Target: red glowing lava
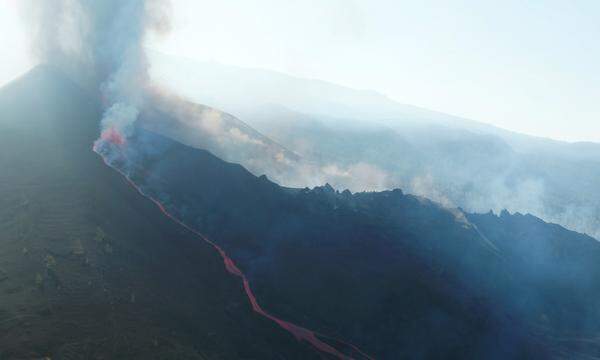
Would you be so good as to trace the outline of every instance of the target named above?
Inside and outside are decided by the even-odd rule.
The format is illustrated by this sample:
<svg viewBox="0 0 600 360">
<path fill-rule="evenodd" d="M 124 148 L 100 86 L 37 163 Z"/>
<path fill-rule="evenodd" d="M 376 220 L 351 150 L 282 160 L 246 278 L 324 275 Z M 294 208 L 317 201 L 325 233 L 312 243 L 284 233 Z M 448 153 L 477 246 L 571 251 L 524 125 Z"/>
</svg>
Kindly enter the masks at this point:
<svg viewBox="0 0 600 360">
<path fill-rule="evenodd" d="M 120 146 L 124 145 L 126 141 L 122 134 L 117 130 L 113 127 L 110 127 L 102 131 L 101 135 L 101 139 L 103 140 Z"/>
<path fill-rule="evenodd" d="M 93 151 L 100 155 L 106 165 L 118 171 L 137 192 L 151 201 L 157 206 L 162 213 L 173 221 L 196 235 L 209 244 L 219 253 L 223 260 L 226 270 L 230 273 L 241 278 L 246 295 L 250 302 L 254 311 L 262 316 L 271 320 L 290 333 L 299 341 L 306 341 L 320 351 L 344 360 L 354 360 L 355 357 L 344 354 L 332 346 L 319 339 L 319 337 L 325 337 L 313 331 L 278 318 L 262 309 L 257 300 L 250 286 L 248 279 L 221 247 L 196 230 L 187 225 L 167 211 L 163 204 L 157 200 L 147 195 L 121 170 L 110 165 L 106 159 L 94 147 Z M 354 355 L 361 359 L 373 360 L 375 359 L 359 350 L 356 346 L 339 340 L 335 340 L 339 343 L 351 349 Z M 116 137 L 125 143 L 120 134 L 115 129 L 110 128 L 118 137 Z M 113 142 L 111 133 L 109 139 Z M 105 139 L 103 131 L 102 139 Z"/>
</svg>

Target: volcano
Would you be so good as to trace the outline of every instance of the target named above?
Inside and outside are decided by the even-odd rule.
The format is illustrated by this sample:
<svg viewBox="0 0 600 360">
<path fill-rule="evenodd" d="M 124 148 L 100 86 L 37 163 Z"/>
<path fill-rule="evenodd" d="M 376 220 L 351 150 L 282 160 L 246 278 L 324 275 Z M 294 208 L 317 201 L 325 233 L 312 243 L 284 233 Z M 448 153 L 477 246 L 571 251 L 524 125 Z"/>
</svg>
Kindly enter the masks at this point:
<svg viewBox="0 0 600 360">
<path fill-rule="evenodd" d="M 301 189 L 284 187 L 197 147 L 214 142 L 213 138 L 183 145 L 184 127 L 158 135 L 150 125 L 169 115 L 165 108 L 143 110 L 139 124 L 126 138 L 110 127 L 97 141 L 101 110 L 94 98 L 51 67 L 42 66 L 0 90 L 0 246 L 0 358 L 210 359 L 215 358 L 290 359 L 329 358 L 424 359 L 591 358 L 600 354 L 596 333 L 600 332 L 600 245 L 592 238 L 543 221 L 531 215 L 500 213 L 475 214 L 442 206 L 427 199 L 396 190 L 364 193 L 340 192 L 328 185 Z"/>
<path fill-rule="evenodd" d="M 0 294 L 0 359 L 57 358 L 62 359 L 214 359 L 321 358 L 314 348 L 299 342 L 288 332 L 256 313 L 248 301 L 241 281 L 227 272 L 218 253 L 195 234 L 164 215 L 153 202 L 140 195 L 120 174 L 107 166 L 91 147 L 98 134 L 101 111 L 95 100 L 53 68 L 41 66 L 0 90 Z M 122 143 L 116 133 L 106 137 L 116 144 Z"/>
</svg>

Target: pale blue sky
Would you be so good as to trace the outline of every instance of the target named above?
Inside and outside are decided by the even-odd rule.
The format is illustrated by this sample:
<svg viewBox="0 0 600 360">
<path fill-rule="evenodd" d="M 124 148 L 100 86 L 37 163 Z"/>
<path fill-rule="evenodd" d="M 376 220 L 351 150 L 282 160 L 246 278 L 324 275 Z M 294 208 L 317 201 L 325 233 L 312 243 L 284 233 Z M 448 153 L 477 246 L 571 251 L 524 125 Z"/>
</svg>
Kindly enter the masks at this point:
<svg viewBox="0 0 600 360">
<path fill-rule="evenodd" d="M 148 45 L 163 52 L 203 60 L 212 60 L 235 65 L 273 69 L 299 76 L 317 78 L 357 88 L 378 90 L 401 102 L 478 120 L 520 132 L 559 139 L 600 141 L 600 1 L 520 1 L 510 0 L 498 1 L 306 0 L 199 0 L 173 0 L 173 31 L 168 38 L 150 40 Z M 8 53 L 0 64 L 0 84 L 27 66 L 22 30 L 11 7 L 17 0 L 0 0 L 0 39 Z"/>
</svg>

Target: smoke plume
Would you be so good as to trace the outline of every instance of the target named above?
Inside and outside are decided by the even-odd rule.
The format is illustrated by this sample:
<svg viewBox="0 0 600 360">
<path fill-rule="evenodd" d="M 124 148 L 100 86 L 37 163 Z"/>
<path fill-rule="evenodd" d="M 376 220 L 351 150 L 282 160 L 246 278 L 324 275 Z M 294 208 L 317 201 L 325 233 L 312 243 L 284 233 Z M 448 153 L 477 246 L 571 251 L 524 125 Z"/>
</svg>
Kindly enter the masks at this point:
<svg viewBox="0 0 600 360">
<path fill-rule="evenodd" d="M 145 90 L 149 83 L 148 64 L 143 45 L 146 35 L 151 31 L 162 33 L 169 31 L 169 2 L 162 0 L 53 0 L 35 1 L 31 0 L 22 2 L 25 18 L 31 21 L 32 51 L 40 62 L 55 66 L 100 97 L 105 112 L 101 123 L 101 136 L 96 145 L 106 141 L 122 146 L 130 134 L 143 104 Z"/>
</svg>

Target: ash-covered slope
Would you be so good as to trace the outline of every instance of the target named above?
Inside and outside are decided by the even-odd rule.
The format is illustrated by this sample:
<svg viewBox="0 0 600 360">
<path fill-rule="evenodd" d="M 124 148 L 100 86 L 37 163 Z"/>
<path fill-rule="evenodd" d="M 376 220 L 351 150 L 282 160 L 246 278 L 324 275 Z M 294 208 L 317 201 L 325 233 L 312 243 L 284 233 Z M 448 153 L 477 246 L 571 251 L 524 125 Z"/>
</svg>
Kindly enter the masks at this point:
<svg viewBox="0 0 600 360">
<path fill-rule="evenodd" d="M 113 155 L 113 164 L 124 171 L 152 197 L 163 203 L 172 214 L 208 236 L 222 246 L 248 277 L 255 294 L 265 309 L 277 316 L 331 337 L 351 343 L 377 358 L 576 358 L 600 353 L 599 343 L 593 338 L 600 329 L 600 315 L 597 304 L 600 293 L 600 245 L 591 238 L 542 221 L 531 216 L 513 215 L 473 215 L 443 207 L 426 199 L 404 194 L 400 190 L 369 193 L 337 192 L 329 186 L 307 189 L 283 188 L 263 177 L 256 177 L 239 165 L 224 162 L 208 152 L 187 147 L 159 135 L 138 128 L 127 147 L 112 145 L 104 150 Z"/>
<path fill-rule="evenodd" d="M 194 234 L 164 216 L 154 203 L 140 195 L 120 174 L 104 164 L 100 156 L 92 151 L 92 144 L 98 135 L 99 108 L 82 90 L 51 68 L 40 67 L 0 90 L 0 359 L 24 359 L 48 357 L 54 359 L 234 359 L 307 358 L 318 357 L 313 349 L 298 342 L 275 324 L 253 312 L 239 279 L 228 274 L 217 252 Z"/>
</svg>

